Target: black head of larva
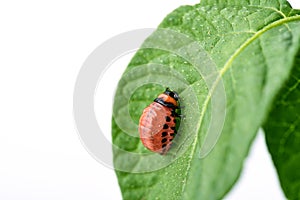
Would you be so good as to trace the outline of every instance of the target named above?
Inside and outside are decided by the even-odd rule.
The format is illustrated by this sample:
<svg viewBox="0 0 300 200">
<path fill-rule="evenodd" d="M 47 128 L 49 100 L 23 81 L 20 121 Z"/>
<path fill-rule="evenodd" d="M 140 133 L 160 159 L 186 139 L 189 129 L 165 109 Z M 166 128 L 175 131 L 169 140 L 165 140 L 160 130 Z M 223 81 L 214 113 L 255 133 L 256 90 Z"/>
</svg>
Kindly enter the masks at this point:
<svg viewBox="0 0 300 200">
<path fill-rule="evenodd" d="M 174 109 L 178 108 L 178 104 L 179 96 L 177 92 L 173 91 L 172 91 L 168 88 L 166 88 L 165 92 L 161 94 L 155 99 L 153 100 L 156 102 L 164 106 L 169 107 Z"/>
<path fill-rule="evenodd" d="M 174 91 L 172 91 L 168 88 L 167 87 L 164 93 L 165 94 L 173 98 L 177 101 L 178 101 L 179 97 L 178 93 Z"/>
</svg>

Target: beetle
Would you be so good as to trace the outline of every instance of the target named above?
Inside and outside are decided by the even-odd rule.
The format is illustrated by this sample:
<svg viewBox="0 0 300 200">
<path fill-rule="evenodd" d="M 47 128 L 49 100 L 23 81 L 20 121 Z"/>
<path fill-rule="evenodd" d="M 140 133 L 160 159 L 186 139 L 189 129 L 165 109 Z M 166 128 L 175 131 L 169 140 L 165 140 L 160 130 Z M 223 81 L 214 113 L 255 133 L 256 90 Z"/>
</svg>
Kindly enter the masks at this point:
<svg viewBox="0 0 300 200">
<path fill-rule="evenodd" d="M 164 155 L 167 153 L 171 146 L 173 140 L 177 132 L 176 127 L 176 122 L 177 124 L 176 118 L 181 116 L 176 112 L 179 108 L 179 96 L 177 92 L 173 91 L 166 87 L 166 90 L 156 98 L 155 97 L 154 102 L 144 109 L 139 121 L 139 130 L 140 138 L 144 146 L 151 151 Z"/>
</svg>

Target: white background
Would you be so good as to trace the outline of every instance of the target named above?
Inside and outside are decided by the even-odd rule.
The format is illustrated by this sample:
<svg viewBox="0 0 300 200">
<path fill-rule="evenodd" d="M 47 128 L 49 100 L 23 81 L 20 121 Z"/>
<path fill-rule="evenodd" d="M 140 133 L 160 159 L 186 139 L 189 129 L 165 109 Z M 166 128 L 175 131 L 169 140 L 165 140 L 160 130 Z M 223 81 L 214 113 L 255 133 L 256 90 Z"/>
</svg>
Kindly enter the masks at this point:
<svg viewBox="0 0 300 200">
<path fill-rule="evenodd" d="M 120 193 L 114 171 L 101 165 L 89 155 L 80 142 L 73 119 L 72 106 L 72 97 L 75 81 L 82 64 L 89 54 L 100 44 L 113 36 L 123 32 L 139 28 L 155 28 L 167 14 L 182 4 L 196 4 L 197 0 L 173 0 L 163 1 L 159 0 L 143 1 L 138 0 L 122 1 L 48 1 L 0 1 L 0 90 L 1 94 L 0 113 L 0 200 L 23 200 L 66 199 L 79 200 L 83 199 L 94 200 L 98 199 L 117 200 L 122 198 Z M 227 197 L 228 200 L 241 199 L 284 199 L 273 167 L 265 146 L 263 135 L 259 134 L 247 160 L 241 177 L 238 183 Z M 106 105 L 106 110 L 97 109 L 101 107 L 99 103 L 95 106 L 99 119 L 102 112 L 105 116 L 105 120 L 110 121 L 110 116 L 106 116 L 111 105 Z M 300 4 L 297 0 L 292 0 L 292 5 L 299 8 Z M 127 63 L 128 57 L 123 58 L 123 63 Z M 101 99 L 98 91 L 95 99 Z"/>
</svg>

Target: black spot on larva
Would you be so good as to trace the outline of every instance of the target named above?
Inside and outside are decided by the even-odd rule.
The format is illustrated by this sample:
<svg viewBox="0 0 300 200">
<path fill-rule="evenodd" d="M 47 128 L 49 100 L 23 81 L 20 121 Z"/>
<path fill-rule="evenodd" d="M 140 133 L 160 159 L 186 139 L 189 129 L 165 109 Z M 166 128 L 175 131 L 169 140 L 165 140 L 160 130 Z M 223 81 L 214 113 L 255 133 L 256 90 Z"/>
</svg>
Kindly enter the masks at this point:
<svg viewBox="0 0 300 200">
<path fill-rule="evenodd" d="M 172 119 L 168 116 L 165 117 L 166 121 L 166 122 L 170 122 L 171 120 Z"/>
<path fill-rule="evenodd" d="M 170 143 L 173 139 L 169 139 Z"/>
<path fill-rule="evenodd" d="M 177 128 L 175 127 L 171 127 L 172 130 L 175 130 Z"/>
<path fill-rule="evenodd" d="M 163 143 L 167 142 L 167 138 L 164 138 L 160 141 Z"/>
<path fill-rule="evenodd" d="M 166 124 L 164 124 L 163 129 L 168 129 L 170 127 Z"/>
<path fill-rule="evenodd" d="M 165 132 L 162 132 L 162 137 L 168 136 L 166 135 L 169 133 Z"/>
<path fill-rule="evenodd" d="M 171 133 L 170 136 L 174 136 L 175 134 L 176 133 Z"/>
<path fill-rule="evenodd" d="M 173 122 L 176 123 L 176 119 L 173 119 Z"/>
<path fill-rule="evenodd" d="M 167 144 L 163 144 L 162 147 L 163 148 L 165 148 Z"/>
</svg>

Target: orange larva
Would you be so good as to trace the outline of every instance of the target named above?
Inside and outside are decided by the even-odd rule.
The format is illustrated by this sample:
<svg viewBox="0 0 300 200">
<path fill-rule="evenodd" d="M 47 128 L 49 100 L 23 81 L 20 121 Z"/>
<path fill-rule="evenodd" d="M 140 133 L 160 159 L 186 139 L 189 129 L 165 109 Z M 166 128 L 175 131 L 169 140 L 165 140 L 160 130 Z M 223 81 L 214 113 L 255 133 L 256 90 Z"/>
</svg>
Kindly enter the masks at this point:
<svg viewBox="0 0 300 200">
<path fill-rule="evenodd" d="M 139 131 L 141 140 L 144 146 L 151 151 L 159 153 L 163 155 L 167 153 L 171 146 L 174 137 L 176 133 L 176 117 L 178 117 L 178 113 L 176 113 L 176 109 L 178 109 L 178 103 L 179 95 L 174 91 L 172 91 L 167 88 L 164 93 L 160 94 L 148 107 L 144 109 L 143 113 L 140 118 L 139 125 Z"/>
</svg>

